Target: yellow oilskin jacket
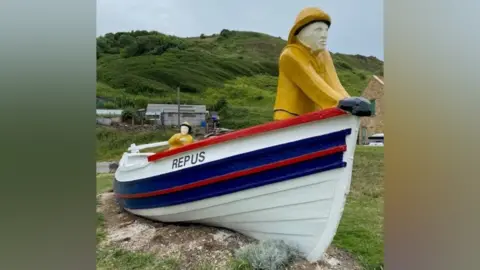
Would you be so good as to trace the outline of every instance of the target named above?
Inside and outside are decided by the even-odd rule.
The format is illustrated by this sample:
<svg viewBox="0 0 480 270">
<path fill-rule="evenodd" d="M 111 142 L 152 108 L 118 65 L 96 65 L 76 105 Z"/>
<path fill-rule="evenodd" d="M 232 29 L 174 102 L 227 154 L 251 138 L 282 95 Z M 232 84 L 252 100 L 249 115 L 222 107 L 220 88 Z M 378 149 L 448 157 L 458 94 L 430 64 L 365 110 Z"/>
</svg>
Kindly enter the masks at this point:
<svg viewBox="0 0 480 270">
<path fill-rule="evenodd" d="M 287 45 L 282 52 L 279 59 L 279 73 L 277 93 L 274 109 L 274 120 L 280 120 L 294 117 L 311 112 L 336 106 L 340 100 L 349 96 L 341 84 L 335 69 L 331 55 L 326 49 L 315 55 L 306 47 L 297 40 L 296 35 L 297 31 L 311 22 L 320 20 L 330 22 L 331 20 L 328 14 L 317 8 L 304 8 L 297 17 L 296 21 L 289 34 Z"/>
<path fill-rule="evenodd" d="M 193 138 L 192 136 L 188 134 L 184 135 L 180 133 L 178 133 L 174 135 L 168 140 L 168 142 L 170 146 L 169 150 L 173 149 L 189 144 L 193 142 Z"/>
</svg>

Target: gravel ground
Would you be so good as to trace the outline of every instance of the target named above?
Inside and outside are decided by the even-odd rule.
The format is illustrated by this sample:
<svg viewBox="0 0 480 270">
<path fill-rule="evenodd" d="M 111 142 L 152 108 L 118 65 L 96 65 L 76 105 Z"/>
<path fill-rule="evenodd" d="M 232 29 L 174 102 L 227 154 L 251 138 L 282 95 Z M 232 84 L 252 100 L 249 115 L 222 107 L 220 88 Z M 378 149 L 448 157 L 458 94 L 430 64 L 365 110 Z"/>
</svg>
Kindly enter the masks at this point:
<svg viewBox="0 0 480 270">
<path fill-rule="evenodd" d="M 99 206 L 97 210 L 104 215 L 107 237 L 101 245 L 114 245 L 121 248 L 132 251 L 149 252 L 157 255 L 162 258 L 171 257 L 179 258 L 182 262 L 182 269 L 192 269 L 193 266 L 203 262 L 213 265 L 216 269 L 225 269 L 235 250 L 255 241 L 243 235 L 228 230 L 198 225 L 174 225 L 150 221 L 130 214 L 121 209 L 115 202 L 113 192 L 99 194 Z M 322 262 L 310 263 L 301 259 L 287 269 L 326 270 L 354 270 L 361 269 L 356 261 L 348 254 L 331 246 L 327 251 Z"/>
</svg>

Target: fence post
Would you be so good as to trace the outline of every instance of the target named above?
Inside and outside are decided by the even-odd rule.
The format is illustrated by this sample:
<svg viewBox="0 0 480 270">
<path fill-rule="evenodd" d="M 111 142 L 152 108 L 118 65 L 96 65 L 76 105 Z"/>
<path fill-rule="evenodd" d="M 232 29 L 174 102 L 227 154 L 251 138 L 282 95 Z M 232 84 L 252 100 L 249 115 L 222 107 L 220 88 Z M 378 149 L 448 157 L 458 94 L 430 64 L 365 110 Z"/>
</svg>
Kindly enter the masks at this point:
<svg viewBox="0 0 480 270">
<path fill-rule="evenodd" d="M 178 112 L 177 118 L 178 122 L 178 127 L 180 127 L 180 121 L 181 123 L 180 118 L 180 87 L 177 87 L 177 96 Z"/>
</svg>

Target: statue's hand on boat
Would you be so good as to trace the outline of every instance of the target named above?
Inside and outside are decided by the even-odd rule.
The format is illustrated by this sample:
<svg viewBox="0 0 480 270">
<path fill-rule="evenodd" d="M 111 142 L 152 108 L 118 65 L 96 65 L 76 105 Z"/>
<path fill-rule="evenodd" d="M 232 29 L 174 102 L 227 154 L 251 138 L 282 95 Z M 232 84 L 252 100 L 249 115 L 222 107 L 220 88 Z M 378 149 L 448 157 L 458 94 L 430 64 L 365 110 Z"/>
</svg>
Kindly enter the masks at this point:
<svg viewBox="0 0 480 270">
<path fill-rule="evenodd" d="M 349 97 L 339 101 L 338 107 L 343 110 L 348 112 L 356 116 L 372 116 L 372 110 L 370 101 L 362 97 Z"/>
</svg>

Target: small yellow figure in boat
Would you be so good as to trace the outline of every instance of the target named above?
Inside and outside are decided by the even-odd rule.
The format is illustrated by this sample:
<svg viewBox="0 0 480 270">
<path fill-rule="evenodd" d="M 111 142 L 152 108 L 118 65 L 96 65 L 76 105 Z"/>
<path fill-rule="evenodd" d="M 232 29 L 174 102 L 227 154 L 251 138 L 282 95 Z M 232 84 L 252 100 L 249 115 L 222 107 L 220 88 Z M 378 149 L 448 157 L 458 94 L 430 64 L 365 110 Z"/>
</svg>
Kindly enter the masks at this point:
<svg viewBox="0 0 480 270">
<path fill-rule="evenodd" d="M 326 42 L 331 21 L 330 15 L 319 9 L 310 7 L 302 10 L 297 17 L 294 25 L 290 31 L 286 46 L 279 57 L 279 75 L 276 100 L 274 108 L 274 120 L 280 120 L 294 117 L 319 110 L 338 106 L 359 116 L 367 116 L 371 113 L 368 100 L 361 98 L 351 98 L 342 86 L 335 69 L 332 58 L 326 47 Z"/>
<path fill-rule="evenodd" d="M 168 142 L 170 146 L 169 150 L 173 149 L 189 144 L 193 142 L 193 138 L 190 134 L 192 129 L 188 122 L 184 122 L 180 127 L 180 133 L 174 134 L 168 141 Z"/>
</svg>

